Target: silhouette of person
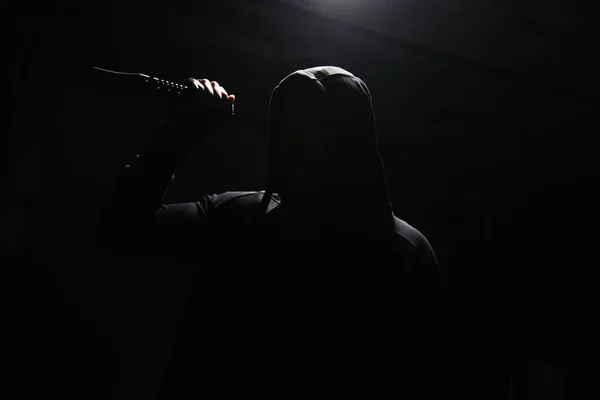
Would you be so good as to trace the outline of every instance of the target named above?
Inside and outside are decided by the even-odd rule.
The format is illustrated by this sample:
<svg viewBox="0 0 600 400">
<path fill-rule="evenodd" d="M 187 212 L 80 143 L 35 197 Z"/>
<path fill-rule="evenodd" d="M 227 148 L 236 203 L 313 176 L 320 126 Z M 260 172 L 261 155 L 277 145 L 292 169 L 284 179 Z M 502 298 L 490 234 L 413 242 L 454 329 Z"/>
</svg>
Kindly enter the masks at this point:
<svg viewBox="0 0 600 400">
<path fill-rule="evenodd" d="M 185 328 L 164 394 L 165 398 L 195 390 L 235 398 L 321 398 L 336 399 L 385 397 L 430 398 L 441 390 L 446 347 L 446 330 L 439 265 L 429 242 L 419 231 L 394 215 L 377 143 L 375 118 L 370 91 L 362 80 L 340 67 L 325 66 L 296 71 L 285 77 L 273 91 L 269 106 L 269 178 L 265 191 L 228 192 L 203 196 L 198 202 L 163 204 L 164 195 L 177 170 L 183 167 L 189 150 L 207 133 L 216 132 L 233 106 L 236 99 L 215 81 L 190 79 L 197 91 L 166 115 L 151 144 L 126 167 L 120 182 L 111 219 L 111 236 L 121 249 L 135 249 L 144 257 L 162 257 L 200 265 L 194 300 L 189 302 Z"/>
</svg>

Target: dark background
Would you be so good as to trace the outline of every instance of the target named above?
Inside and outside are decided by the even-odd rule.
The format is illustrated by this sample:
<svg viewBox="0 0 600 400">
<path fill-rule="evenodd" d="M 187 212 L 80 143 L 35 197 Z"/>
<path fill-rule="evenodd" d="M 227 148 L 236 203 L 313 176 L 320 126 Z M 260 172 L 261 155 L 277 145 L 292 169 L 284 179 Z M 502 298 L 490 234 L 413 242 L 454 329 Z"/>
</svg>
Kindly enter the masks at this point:
<svg viewBox="0 0 600 400">
<path fill-rule="evenodd" d="M 3 359 L 9 371 L 3 378 L 10 399 L 57 392 L 62 398 L 157 398 L 189 293 L 193 268 L 128 263 L 96 251 L 94 231 L 110 198 L 119 168 L 144 146 L 149 129 L 161 120 L 157 109 L 120 98 L 116 92 L 97 91 L 88 72 L 92 65 L 178 80 L 191 76 L 216 80 L 237 97 L 235 120 L 195 153 L 168 196 L 168 201 L 186 201 L 208 192 L 263 189 L 266 176 L 267 105 L 271 90 L 289 72 L 317 65 L 338 65 L 365 80 L 374 98 L 383 155 L 396 215 L 418 228 L 429 238 L 440 260 L 448 284 L 451 324 L 450 341 L 455 360 L 452 389 L 481 398 L 548 399 L 586 399 L 598 396 L 597 374 L 596 247 L 598 236 L 596 141 L 599 61 L 591 6 L 576 1 L 394 1 L 388 0 L 318 1 L 113 1 L 83 5 L 78 2 L 3 2 L 3 82 L 1 231 L 5 250 L 10 243 L 15 262 L 3 264 Z"/>
</svg>

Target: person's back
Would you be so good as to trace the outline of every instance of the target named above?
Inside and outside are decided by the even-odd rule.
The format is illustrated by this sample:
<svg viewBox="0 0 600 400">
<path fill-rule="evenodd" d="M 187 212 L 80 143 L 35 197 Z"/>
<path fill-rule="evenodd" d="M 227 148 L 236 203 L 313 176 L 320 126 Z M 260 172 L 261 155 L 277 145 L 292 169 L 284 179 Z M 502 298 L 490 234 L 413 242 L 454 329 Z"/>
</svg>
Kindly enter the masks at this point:
<svg viewBox="0 0 600 400">
<path fill-rule="evenodd" d="M 171 382 L 171 388 L 207 390 L 216 381 L 240 391 L 238 398 L 335 398 L 396 397 L 410 393 L 410 398 L 429 398 L 434 392 L 446 343 L 439 268 L 431 246 L 420 232 L 393 215 L 382 163 L 378 152 L 371 96 L 364 82 L 338 67 L 318 67 L 289 74 L 274 91 L 270 103 L 270 178 L 265 192 L 230 192 L 206 196 L 194 203 L 162 205 L 162 196 L 174 171 L 187 152 L 188 140 L 180 144 L 155 146 L 135 159 L 124 175 L 117 195 L 123 203 L 113 211 L 113 231 L 127 248 L 135 242 L 164 256 L 199 263 L 201 300 L 190 319 L 199 318 L 200 331 L 221 332 L 207 335 L 227 352 L 229 362 L 218 361 L 220 350 L 199 361 L 211 344 L 194 335 L 179 350 L 182 355 Z M 230 98 L 216 82 L 196 81 L 206 98 Z M 212 380 L 188 374 L 194 364 L 222 365 L 213 369 Z M 180 124 L 170 121 L 158 131 L 165 135 L 182 130 Z M 207 296 L 211 296 L 211 318 L 206 317 Z"/>
</svg>

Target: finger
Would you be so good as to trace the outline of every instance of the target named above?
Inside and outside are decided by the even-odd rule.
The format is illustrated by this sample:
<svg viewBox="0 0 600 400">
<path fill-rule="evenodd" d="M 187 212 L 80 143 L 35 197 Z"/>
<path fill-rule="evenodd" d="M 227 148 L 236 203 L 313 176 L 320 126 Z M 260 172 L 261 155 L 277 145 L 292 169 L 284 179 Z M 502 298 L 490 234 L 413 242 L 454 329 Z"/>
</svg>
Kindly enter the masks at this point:
<svg viewBox="0 0 600 400">
<path fill-rule="evenodd" d="M 202 92 L 205 92 L 206 90 L 206 89 L 202 83 L 197 79 L 193 79 L 192 77 L 192 82 L 196 88 Z"/>
<path fill-rule="evenodd" d="M 233 113 L 233 104 L 235 100 L 235 96 L 230 96 L 225 89 L 226 88 L 221 87 L 220 88 L 223 93 L 223 97 L 222 99 L 225 103 L 232 111 Z"/>
<path fill-rule="evenodd" d="M 230 106 L 230 109 L 232 114 L 235 113 L 235 95 L 232 94 L 227 96 L 226 101 Z"/>
<path fill-rule="evenodd" d="M 214 91 L 210 82 L 208 79 L 199 79 L 200 82 L 206 89 L 211 95 L 214 95 Z"/>
<path fill-rule="evenodd" d="M 222 89 L 219 84 L 215 81 L 211 81 L 211 84 L 213 88 L 215 95 L 219 98 L 217 99 L 222 100 L 224 96 L 223 95 Z"/>
</svg>

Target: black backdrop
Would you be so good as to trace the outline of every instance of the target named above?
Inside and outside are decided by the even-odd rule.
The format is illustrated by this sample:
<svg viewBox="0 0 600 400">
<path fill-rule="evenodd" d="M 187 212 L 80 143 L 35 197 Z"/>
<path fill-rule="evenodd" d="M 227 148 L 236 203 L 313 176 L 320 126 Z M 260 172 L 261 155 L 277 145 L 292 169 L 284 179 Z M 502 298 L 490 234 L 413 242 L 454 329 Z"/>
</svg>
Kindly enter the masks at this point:
<svg viewBox="0 0 600 400">
<path fill-rule="evenodd" d="M 430 239 L 444 269 L 450 292 L 452 349 L 456 354 L 455 387 L 491 398 L 506 398 L 511 370 L 515 398 L 533 398 L 531 383 L 551 376 L 555 369 L 567 388 L 582 392 L 593 373 L 590 361 L 597 358 L 594 265 L 597 234 L 595 138 L 597 82 L 575 80 L 583 65 L 557 50 L 554 61 L 562 72 L 551 80 L 537 79 L 536 69 L 503 70 L 264 0 L 211 3 L 140 1 L 90 4 L 8 2 L 3 5 L 5 107 L 2 140 L 2 234 L 18 253 L 17 262 L 5 265 L 4 315 L 9 385 L 20 398 L 57 388 L 67 397 L 153 398 L 158 393 L 189 291 L 190 269 L 128 264 L 95 251 L 93 227 L 99 225 L 120 165 L 143 147 L 148 130 L 161 119 L 156 110 L 95 90 L 86 73 L 92 65 L 174 79 L 191 76 L 215 79 L 237 96 L 237 119 L 190 157 L 190 163 L 169 194 L 168 201 L 192 199 L 202 193 L 263 188 L 266 175 L 266 118 L 269 92 L 288 72 L 316 65 L 340 65 L 364 79 L 373 93 L 384 159 L 396 214 L 421 230 Z M 577 54 L 590 53 L 594 39 L 583 38 L 568 45 Z M 536 52 L 536 47 L 516 46 L 514 50 Z"/>
</svg>

